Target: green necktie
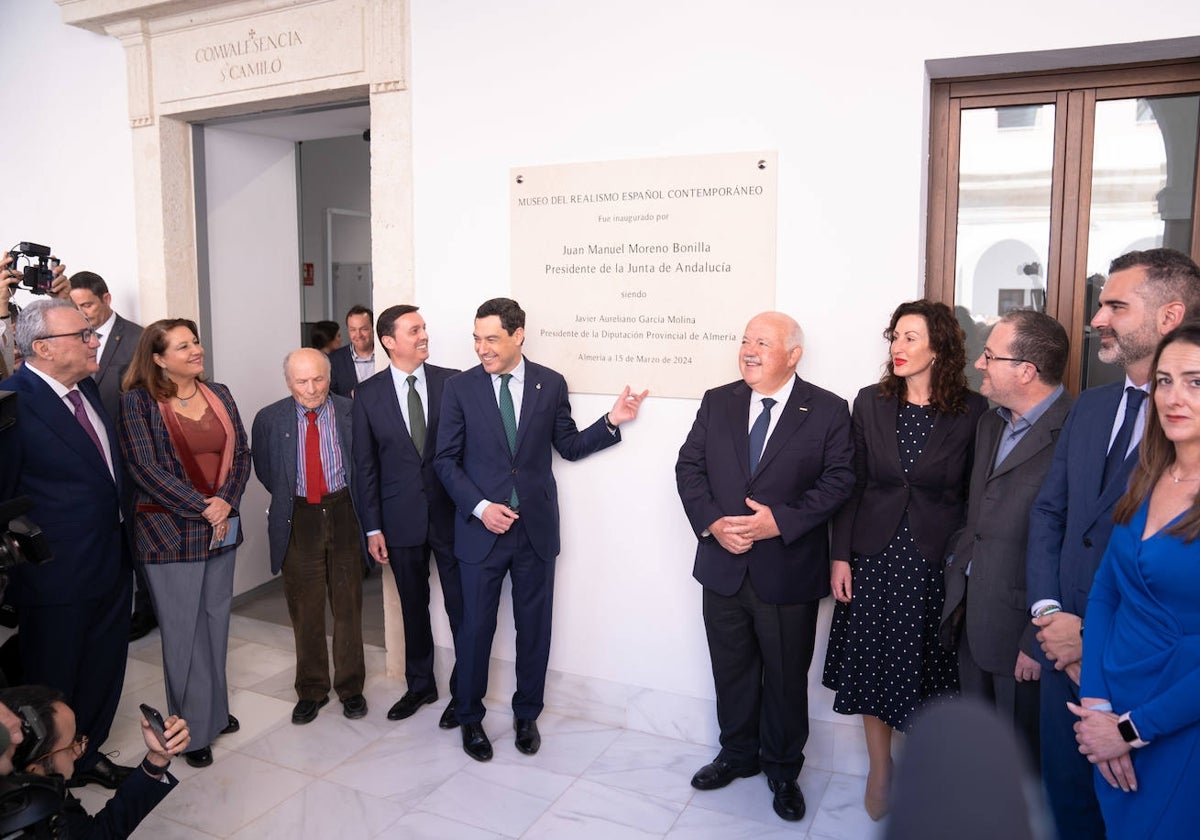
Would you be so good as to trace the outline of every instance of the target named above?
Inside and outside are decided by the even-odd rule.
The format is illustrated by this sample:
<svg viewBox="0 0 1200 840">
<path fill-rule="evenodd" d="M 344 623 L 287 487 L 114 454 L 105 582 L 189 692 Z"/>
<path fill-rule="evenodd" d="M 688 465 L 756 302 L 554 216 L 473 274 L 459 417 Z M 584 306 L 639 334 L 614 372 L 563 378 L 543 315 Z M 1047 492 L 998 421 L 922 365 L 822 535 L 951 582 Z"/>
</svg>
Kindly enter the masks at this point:
<svg viewBox="0 0 1200 840">
<path fill-rule="evenodd" d="M 406 380 L 408 384 L 408 397 L 407 395 L 410 433 L 418 453 L 423 454 L 427 429 L 423 406 L 420 395 L 415 386 L 417 379 L 415 375 L 409 375 Z"/>
<path fill-rule="evenodd" d="M 517 424 L 514 405 L 511 393 L 509 389 L 509 381 L 512 377 L 512 373 L 500 374 L 499 407 L 502 421 L 511 453 L 515 453 L 516 442 Z M 510 496 L 509 505 L 512 509 L 516 510 L 518 506 L 518 496 L 515 485 Z"/>
</svg>

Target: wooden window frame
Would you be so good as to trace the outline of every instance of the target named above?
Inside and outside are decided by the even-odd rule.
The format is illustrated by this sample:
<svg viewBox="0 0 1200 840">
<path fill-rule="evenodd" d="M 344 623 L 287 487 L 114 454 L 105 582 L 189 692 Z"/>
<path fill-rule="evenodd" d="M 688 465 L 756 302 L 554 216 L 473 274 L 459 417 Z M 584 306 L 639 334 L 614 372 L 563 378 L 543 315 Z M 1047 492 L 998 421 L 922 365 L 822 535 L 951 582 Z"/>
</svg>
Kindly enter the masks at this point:
<svg viewBox="0 0 1200 840">
<path fill-rule="evenodd" d="M 1095 107 L 1097 101 L 1128 98 L 1200 94 L 1200 59 L 1181 60 L 1040 73 L 932 80 L 930 101 L 929 190 L 926 254 L 926 296 L 954 307 L 961 111 L 965 109 L 1038 104 L 1055 104 L 1055 121 L 1046 301 L 1046 312 L 1066 326 L 1071 344 L 1071 355 L 1064 379 L 1072 393 L 1077 392 L 1082 373 L 1086 296 L 1084 292 L 1090 215 L 1092 163 Z M 1193 195 L 1191 257 L 1200 261 L 1200 187 Z M 1196 170 L 1200 179 L 1200 150 Z"/>
</svg>

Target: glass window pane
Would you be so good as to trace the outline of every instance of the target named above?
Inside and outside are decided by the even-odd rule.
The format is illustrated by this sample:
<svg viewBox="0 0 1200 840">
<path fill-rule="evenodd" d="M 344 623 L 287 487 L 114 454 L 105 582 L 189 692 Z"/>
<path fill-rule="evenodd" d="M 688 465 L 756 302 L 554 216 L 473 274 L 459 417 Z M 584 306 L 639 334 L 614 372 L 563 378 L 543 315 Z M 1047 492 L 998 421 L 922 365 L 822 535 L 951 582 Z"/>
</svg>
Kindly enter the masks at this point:
<svg viewBox="0 0 1200 840">
<path fill-rule="evenodd" d="M 1087 268 L 1085 318 L 1090 321 L 1098 307 L 1099 296 L 1111 259 L 1130 251 L 1169 246 L 1188 254 L 1191 246 L 1192 214 L 1196 185 L 1196 162 L 1200 95 L 1100 101 L 1096 103 Z M 1085 388 L 1123 379 L 1123 370 L 1097 360 L 1098 337 L 1089 326 L 1085 330 L 1081 388 Z"/>
<path fill-rule="evenodd" d="M 1049 249 L 1055 107 L 1051 104 L 962 110 L 961 114 L 955 280 L 956 313 L 967 335 L 968 380 L 977 390 L 982 376 L 971 366 L 982 350 L 991 326 L 999 316 L 1014 308 L 1045 309 L 1047 260 Z"/>
</svg>

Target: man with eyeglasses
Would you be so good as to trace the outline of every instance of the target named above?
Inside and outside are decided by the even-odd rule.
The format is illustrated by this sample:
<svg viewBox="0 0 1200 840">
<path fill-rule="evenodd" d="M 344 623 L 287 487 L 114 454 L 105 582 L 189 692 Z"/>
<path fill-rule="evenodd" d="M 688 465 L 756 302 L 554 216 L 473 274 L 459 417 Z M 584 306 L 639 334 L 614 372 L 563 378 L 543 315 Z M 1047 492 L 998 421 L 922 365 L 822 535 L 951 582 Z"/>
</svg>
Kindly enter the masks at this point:
<svg viewBox="0 0 1200 840">
<path fill-rule="evenodd" d="M 0 435 L 0 498 L 28 497 L 33 505 L 26 515 L 41 527 L 54 559 L 39 565 L 21 565 L 10 569 L 6 600 L 17 608 L 19 623 L 18 647 L 24 682 L 50 685 L 62 691 L 92 741 L 76 762 L 72 785 L 97 783 L 114 790 L 133 768 L 122 768 L 100 754 L 118 705 L 125 670 L 131 594 L 130 549 L 122 526 L 123 506 L 129 499 L 114 423 L 105 410 L 91 374 L 97 370 L 96 353 L 99 342 L 84 315 L 69 300 L 39 299 L 26 306 L 16 328 L 16 343 L 26 362 L 3 386 L 17 393 L 17 424 Z"/>
<path fill-rule="evenodd" d="M 1073 401 L 1061 383 L 1069 352 L 1069 339 L 1063 326 L 1049 315 L 1022 309 L 1008 313 L 994 327 L 973 367 L 982 373 L 981 391 L 997 408 L 983 415 L 978 423 L 966 523 L 951 546 L 953 552 L 945 572 L 946 594 L 941 631 L 944 646 L 957 648 L 962 693 L 974 695 L 995 706 L 1027 744 L 1031 761 L 1039 755 L 1039 683 L 1041 668 L 1037 658 L 1038 644 L 1025 607 L 1025 556 L 1030 507 L 1050 466 L 1057 438 Z"/>
<path fill-rule="evenodd" d="M 70 838 L 127 838 L 179 782 L 168 770 L 172 759 L 186 749 L 191 739 L 186 720 L 172 716 L 165 720 L 162 741 L 143 717 L 141 723 L 142 735 L 148 751 L 138 770 L 125 779 L 109 802 L 94 816 L 89 816 L 80 801 L 70 794 L 66 795 L 59 816 Z M 14 759 L 19 771 L 38 776 L 62 776 L 69 784 L 73 776 L 76 758 L 87 750 L 90 738 L 85 734 L 78 734 L 75 714 L 60 692 L 47 686 L 29 685 L 0 690 L 0 702 L 18 710 L 24 737 Z"/>
</svg>

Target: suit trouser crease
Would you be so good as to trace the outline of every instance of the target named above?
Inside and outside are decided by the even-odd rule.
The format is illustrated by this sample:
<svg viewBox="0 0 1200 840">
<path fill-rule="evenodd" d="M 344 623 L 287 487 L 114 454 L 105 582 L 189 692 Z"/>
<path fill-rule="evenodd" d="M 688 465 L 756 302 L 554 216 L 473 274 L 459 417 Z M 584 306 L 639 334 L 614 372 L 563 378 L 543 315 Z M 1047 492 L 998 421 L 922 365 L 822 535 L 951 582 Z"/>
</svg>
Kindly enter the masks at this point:
<svg viewBox="0 0 1200 840">
<path fill-rule="evenodd" d="M 121 696 L 127 660 L 131 589 L 131 578 L 126 570 L 121 570 L 108 594 L 81 602 L 66 604 L 22 606 L 18 610 L 20 630 L 17 641 L 26 684 L 45 684 L 61 690 L 75 713 L 77 732 L 89 734 L 88 750 L 76 761 L 76 772 L 91 768 L 99 758 L 99 751 L 107 739 Z"/>
<path fill-rule="evenodd" d="M 486 694 L 488 671 L 502 585 L 506 574 L 511 574 L 514 622 L 516 633 L 516 688 L 512 700 L 513 716 L 520 719 L 536 719 L 542 712 L 551 633 L 555 561 L 541 559 L 530 543 L 524 527 L 518 520 L 509 531 L 498 537 L 492 549 L 481 563 L 460 563 L 463 594 L 463 623 L 457 650 L 460 703 L 457 712 L 460 723 L 480 722 L 485 713 L 482 701 Z"/>
<path fill-rule="evenodd" d="M 1027 761 L 1030 767 L 1036 767 L 1040 754 L 1039 722 L 1040 718 L 1040 680 L 1018 682 L 1012 674 L 994 674 L 980 667 L 971 653 L 965 620 L 958 651 L 960 686 L 961 694 L 979 697 L 995 707 L 1004 721 L 1014 727 L 1014 731 L 1024 744 Z"/>
<path fill-rule="evenodd" d="M 326 643 L 326 601 L 333 616 L 333 687 L 340 701 L 361 694 L 365 680 L 365 664 L 362 632 L 362 554 L 358 524 L 348 490 L 341 490 L 311 504 L 299 496 L 294 500 L 291 533 L 282 571 L 286 600 L 294 634 L 297 660 L 295 686 L 299 700 L 321 701 L 330 691 L 329 658 Z"/>
<path fill-rule="evenodd" d="M 387 546 L 388 558 L 400 598 L 405 636 L 405 676 L 408 690 L 423 694 L 436 689 L 435 651 L 429 606 L 430 591 L 429 580 L 430 554 L 435 558 L 443 594 L 443 602 L 449 620 L 452 638 L 457 639 L 462 621 L 462 585 L 458 562 L 451 552 L 425 544 L 418 546 Z M 450 676 L 451 697 L 457 697 L 457 663 Z"/>
<path fill-rule="evenodd" d="M 168 715 L 177 715 L 187 720 L 191 736 L 190 750 L 207 748 L 228 723 L 229 709 L 226 670 L 229 628 L 236 550 L 229 550 L 200 561 L 145 565 L 146 578 L 160 626 Z"/>
<path fill-rule="evenodd" d="M 747 576 L 737 594 L 725 597 L 706 587 L 703 593 L 703 611 L 714 676 L 722 760 L 744 769 L 761 766 L 770 779 L 795 780 L 804 762 L 803 752 L 809 732 L 807 676 L 814 648 L 818 602 L 782 605 L 768 604 L 757 596 Z"/>
</svg>

